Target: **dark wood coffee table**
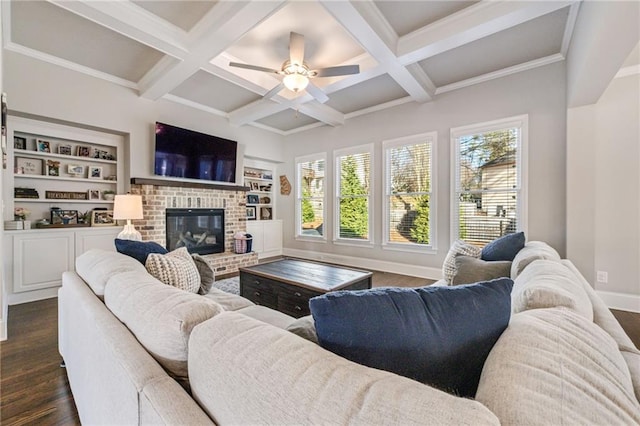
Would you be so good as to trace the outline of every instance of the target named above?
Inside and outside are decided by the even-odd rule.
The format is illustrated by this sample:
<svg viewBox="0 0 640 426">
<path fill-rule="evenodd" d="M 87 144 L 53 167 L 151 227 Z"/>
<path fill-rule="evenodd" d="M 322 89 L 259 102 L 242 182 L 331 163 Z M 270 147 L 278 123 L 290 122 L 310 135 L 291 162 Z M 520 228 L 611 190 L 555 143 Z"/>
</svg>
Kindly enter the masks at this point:
<svg viewBox="0 0 640 426">
<path fill-rule="evenodd" d="M 240 268 L 240 294 L 254 303 L 272 308 L 297 318 L 310 314 L 308 299 L 336 290 L 355 290 L 372 288 L 371 272 L 313 262 L 290 259 L 282 259 L 276 261 Z"/>
</svg>

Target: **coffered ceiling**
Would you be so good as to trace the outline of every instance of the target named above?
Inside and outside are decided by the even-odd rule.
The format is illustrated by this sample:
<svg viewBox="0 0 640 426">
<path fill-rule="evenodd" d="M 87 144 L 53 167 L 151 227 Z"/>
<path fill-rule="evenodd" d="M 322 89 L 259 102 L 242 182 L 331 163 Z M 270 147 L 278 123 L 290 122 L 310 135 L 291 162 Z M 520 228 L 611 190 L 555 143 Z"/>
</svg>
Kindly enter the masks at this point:
<svg viewBox="0 0 640 426">
<path fill-rule="evenodd" d="M 84 1 L 52 0 L 48 1 L 2 1 L 5 48 L 130 88 L 146 99 L 165 99 L 225 117 L 234 125 L 251 125 L 285 135 L 320 126 L 338 126 L 353 117 L 408 102 L 428 103 L 443 93 L 565 59 L 580 1 L 340 1 L 335 0 L 313 1 Z M 231 61 L 279 69 L 287 58 L 290 31 L 305 35 L 305 60 L 312 69 L 341 65 L 359 64 L 360 74 L 312 80 L 329 98 L 322 104 L 305 92 L 297 94 L 284 89 L 268 100 L 262 96 L 280 83 L 279 75 L 231 67 Z"/>
</svg>

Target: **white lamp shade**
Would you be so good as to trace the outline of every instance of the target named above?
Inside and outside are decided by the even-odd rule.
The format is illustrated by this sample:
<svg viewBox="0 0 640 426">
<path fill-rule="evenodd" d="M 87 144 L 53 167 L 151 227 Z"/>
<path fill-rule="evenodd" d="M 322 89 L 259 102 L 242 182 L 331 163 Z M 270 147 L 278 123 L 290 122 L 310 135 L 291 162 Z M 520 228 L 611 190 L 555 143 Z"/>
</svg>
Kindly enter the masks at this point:
<svg viewBox="0 0 640 426">
<path fill-rule="evenodd" d="M 128 220 L 143 219 L 142 197 L 139 195 L 127 194 L 125 195 L 116 195 L 114 202 L 114 220 Z"/>
</svg>

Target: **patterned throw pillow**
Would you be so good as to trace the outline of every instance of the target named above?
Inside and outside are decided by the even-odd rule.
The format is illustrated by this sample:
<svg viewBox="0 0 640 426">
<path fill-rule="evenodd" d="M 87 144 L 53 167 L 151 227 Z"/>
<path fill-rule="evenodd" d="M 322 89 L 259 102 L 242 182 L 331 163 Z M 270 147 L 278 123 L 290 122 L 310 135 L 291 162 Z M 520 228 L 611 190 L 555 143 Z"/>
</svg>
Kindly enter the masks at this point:
<svg viewBox="0 0 640 426">
<path fill-rule="evenodd" d="M 192 293 L 198 293 L 200 286 L 200 277 L 195 264 L 188 251 L 185 247 L 182 247 L 166 254 L 157 254 L 153 253 L 148 255 L 145 266 L 148 272 L 157 279 L 164 283 Z"/>
<path fill-rule="evenodd" d="M 481 248 L 475 246 L 460 240 L 456 240 L 452 245 L 443 263 L 443 277 L 450 286 L 453 278 L 456 273 L 456 267 L 455 260 L 456 256 L 461 255 L 470 256 L 476 258 L 480 258 L 481 252 Z"/>
</svg>

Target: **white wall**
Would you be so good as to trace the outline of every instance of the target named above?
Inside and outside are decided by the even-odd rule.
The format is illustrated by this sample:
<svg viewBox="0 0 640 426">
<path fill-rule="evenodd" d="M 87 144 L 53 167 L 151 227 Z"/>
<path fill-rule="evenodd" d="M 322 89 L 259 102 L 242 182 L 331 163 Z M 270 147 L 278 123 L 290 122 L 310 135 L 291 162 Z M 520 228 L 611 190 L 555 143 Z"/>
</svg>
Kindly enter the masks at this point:
<svg viewBox="0 0 640 426">
<path fill-rule="evenodd" d="M 637 74 L 613 80 L 596 104 L 568 110 L 568 157 L 573 160 L 568 163 L 568 224 L 568 256 L 578 267 L 588 280 L 603 295 L 610 306 L 640 311 L 640 75 Z M 608 284 L 596 282 L 596 271 L 606 271 L 608 275 Z"/>
<path fill-rule="evenodd" d="M 12 52 L 5 52 L 5 87 L 11 100 L 10 110 L 111 130 L 128 135 L 130 151 L 127 161 L 131 171 L 130 177 L 153 177 L 154 122 L 159 121 L 237 141 L 245 146 L 245 155 L 276 161 L 282 161 L 282 138 L 278 135 L 248 126 L 232 127 L 225 118 L 216 116 L 188 107 L 164 100 L 154 101 L 143 99 L 133 90 Z"/>
<path fill-rule="evenodd" d="M 529 114 L 529 146 L 528 239 L 546 241 L 563 254 L 565 250 L 565 165 L 566 131 L 565 70 L 563 62 L 440 95 L 434 102 L 422 104 L 409 103 L 387 110 L 348 120 L 345 125 L 336 128 L 324 127 L 286 137 L 286 162 L 281 168 L 292 183 L 295 176 L 293 162 L 295 157 L 324 151 L 328 153 L 328 177 L 333 175 L 332 151 L 339 148 L 374 142 L 376 149 L 374 164 L 375 178 L 374 233 L 376 245 L 373 249 L 340 246 L 331 244 L 332 230 L 325 228 L 330 241 L 325 244 L 296 241 L 294 237 L 295 194 L 278 198 L 280 215 L 285 225 L 285 249 L 291 253 L 305 250 L 371 259 L 378 263 L 420 265 L 424 274 L 438 274 L 450 244 L 450 128 L 523 114 Z M 437 216 L 436 239 L 437 251 L 435 255 L 388 251 L 381 248 L 382 222 L 381 141 L 421 133 L 438 131 L 436 167 L 436 194 L 435 205 Z M 327 211 L 329 216 L 333 210 L 333 201 L 329 191 Z M 326 188 L 332 188 L 333 183 L 329 182 Z"/>
</svg>

